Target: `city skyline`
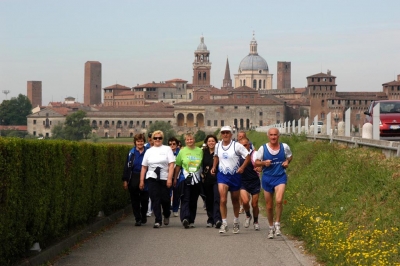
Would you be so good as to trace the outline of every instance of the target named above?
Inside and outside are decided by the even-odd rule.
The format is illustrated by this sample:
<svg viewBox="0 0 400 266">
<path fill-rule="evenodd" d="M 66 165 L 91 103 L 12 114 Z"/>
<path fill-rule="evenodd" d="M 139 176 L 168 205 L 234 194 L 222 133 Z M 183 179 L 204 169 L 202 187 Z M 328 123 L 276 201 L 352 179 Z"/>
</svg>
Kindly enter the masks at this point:
<svg viewBox="0 0 400 266">
<path fill-rule="evenodd" d="M 63 101 L 65 97 L 71 96 L 83 103 L 84 67 L 85 61 L 99 61 L 102 65 L 102 88 L 116 83 L 131 87 L 141 84 L 179 78 L 192 83 L 192 66 L 195 51 L 202 35 L 210 53 L 211 69 L 211 84 L 220 89 L 222 85 L 227 57 L 230 63 L 231 79 L 236 74 L 241 60 L 249 54 L 249 46 L 254 30 L 258 46 L 258 52 L 268 63 L 269 71 L 273 76 L 273 89 L 277 86 L 277 61 L 289 61 L 292 65 L 292 87 L 306 87 L 306 76 L 330 70 L 337 79 L 338 91 L 382 91 L 382 83 L 395 80 L 400 71 L 399 59 L 400 35 L 400 20 L 397 15 L 400 5 L 399 1 L 383 1 L 378 4 L 373 1 L 334 1 L 323 3 L 319 1 L 288 1 L 284 3 L 251 1 L 245 3 L 241 1 L 205 1 L 193 3 L 185 1 L 112 1 L 70 1 L 66 3 L 40 0 L 35 2 L 2 0 L 0 4 L 0 50 L 0 84 L 3 90 L 10 90 L 7 98 L 15 97 L 20 93 L 26 95 L 27 81 L 42 81 L 42 104 L 46 105 L 51 101 Z M 1 94 L 0 101 L 6 99 L 6 95 Z"/>
</svg>

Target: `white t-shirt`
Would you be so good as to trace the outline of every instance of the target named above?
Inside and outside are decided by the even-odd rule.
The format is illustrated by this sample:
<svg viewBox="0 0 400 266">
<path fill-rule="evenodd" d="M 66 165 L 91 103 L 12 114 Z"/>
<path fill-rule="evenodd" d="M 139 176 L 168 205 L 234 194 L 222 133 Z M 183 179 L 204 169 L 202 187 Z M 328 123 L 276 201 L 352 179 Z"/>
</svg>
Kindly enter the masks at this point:
<svg viewBox="0 0 400 266">
<path fill-rule="evenodd" d="M 264 147 L 264 145 L 261 145 L 256 153 L 256 159 L 263 161 Z M 285 157 L 288 158 L 292 156 L 292 153 L 289 146 L 285 143 L 282 143 L 284 149 Z M 271 155 L 275 155 L 279 153 L 280 150 L 273 150 L 268 146 L 270 145 L 266 144 L 267 148 Z"/>
<path fill-rule="evenodd" d="M 244 158 L 249 154 L 249 151 L 241 144 L 232 140 L 228 146 L 223 146 L 223 142 L 221 141 L 217 143 L 215 148 L 215 152 L 214 156 L 219 156 L 219 171 L 224 174 L 234 175 L 237 171 L 240 166 L 240 155 Z"/>
<path fill-rule="evenodd" d="M 157 178 L 157 174 L 153 171 L 158 167 L 161 167 L 160 176 L 160 180 L 168 180 L 168 171 L 169 167 L 168 166 L 170 162 L 175 162 L 175 157 L 172 150 L 169 146 L 163 145 L 158 147 L 154 146 L 147 150 L 144 156 L 142 163 L 143 166 L 147 166 L 148 168 L 146 175 L 146 179 L 151 178 Z"/>
</svg>

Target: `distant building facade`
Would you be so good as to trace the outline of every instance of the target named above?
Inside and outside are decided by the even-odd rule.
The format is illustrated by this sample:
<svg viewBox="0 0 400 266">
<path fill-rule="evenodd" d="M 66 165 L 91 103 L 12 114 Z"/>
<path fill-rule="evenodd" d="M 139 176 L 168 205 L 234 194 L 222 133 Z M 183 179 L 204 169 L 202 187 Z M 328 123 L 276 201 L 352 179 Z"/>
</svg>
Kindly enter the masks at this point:
<svg viewBox="0 0 400 266">
<path fill-rule="evenodd" d="M 101 99 L 102 91 L 102 66 L 100 62 L 96 61 L 88 61 L 85 63 L 84 84 L 84 105 L 100 105 L 102 98 Z"/>
<path fill-rule="evenodd" d="M 400 74 L 398 75 L 397 76 L 397 80 L 396 80 L 382 84 L 383 90 L 383 92 L 387 95 L 389 99 L 394 100 L 400 100 Z"/>
<path fill-rule="evenodd" d="M 28 81 L 27 84 L 27 96 L 30 101 L 32 105 L 32 107 L 42 106 L 42 81 Z"/>
</svg>

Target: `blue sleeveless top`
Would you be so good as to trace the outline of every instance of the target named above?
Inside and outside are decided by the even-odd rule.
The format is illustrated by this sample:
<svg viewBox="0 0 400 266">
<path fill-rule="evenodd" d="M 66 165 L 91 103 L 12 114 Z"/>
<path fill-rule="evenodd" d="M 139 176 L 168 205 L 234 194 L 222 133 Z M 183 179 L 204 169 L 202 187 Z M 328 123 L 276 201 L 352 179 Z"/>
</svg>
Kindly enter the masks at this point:
<svg viewBox="0 0 400 266">
<path fill-rule="evenodd" d="M 286 174 L 285 170 L 286 169 L 282 167 L 282 164 L 286 159 L 284 148 L 282 143 L 280 143 L 280 149 L 278 154 L 276 155 L 272 155 L 269 151 L 265 143 L 263 146 L 263 160 L 271 160 L 271 165 L 268 167 L 263 166 L 263 176 L 268 177 L 277 177 Z"/>
</svg>

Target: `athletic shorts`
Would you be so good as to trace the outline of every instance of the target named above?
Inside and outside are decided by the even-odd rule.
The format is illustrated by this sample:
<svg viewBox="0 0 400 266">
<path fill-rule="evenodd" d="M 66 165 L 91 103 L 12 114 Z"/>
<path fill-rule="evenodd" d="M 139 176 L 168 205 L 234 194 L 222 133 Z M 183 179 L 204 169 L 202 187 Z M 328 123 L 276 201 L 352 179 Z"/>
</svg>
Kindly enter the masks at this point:
<svg viewBox="0 0 400 266">
<path fill-rule="evenodd" d="M 254 180 L 248 181 L 242 180 L 242 184 L 241 189 L 245 190 L 252 195 L 259 194 L 261 189 L 261 184 L 260 179 L 256 179 Z"/>
<path fill-rule="evenodd" d="M 262 184 L 262 188 L 266 191 L 272 193 L 274 192 L 275 187 L 281 184 L 287 184 L 287 176 L 288 175 L 284 174 L 280 176 L 273 176 L 275 177 L 268 176 L 264 176 L 263 174 L 261 182 Z"/>
<path fill-rule="evenodd" d="M 218 184 L 224 184 L 228 186 L 229 187 L 229 191 L 236 191 L 240 190 L 241 186 L 241 175 L 237 173 L 233 175 L 224 175 L 223 173 L 219 172 L 217 174 L 217 180 Z"/>
</svg>

